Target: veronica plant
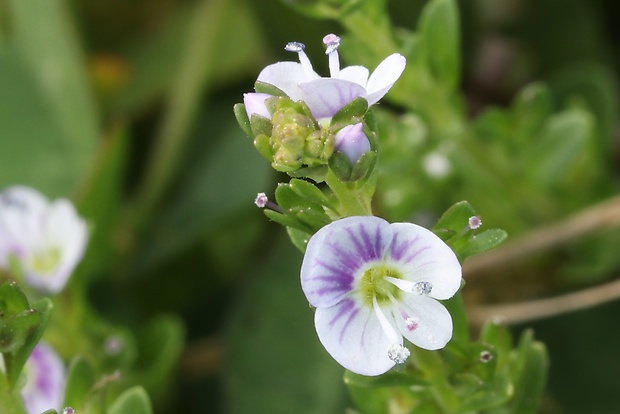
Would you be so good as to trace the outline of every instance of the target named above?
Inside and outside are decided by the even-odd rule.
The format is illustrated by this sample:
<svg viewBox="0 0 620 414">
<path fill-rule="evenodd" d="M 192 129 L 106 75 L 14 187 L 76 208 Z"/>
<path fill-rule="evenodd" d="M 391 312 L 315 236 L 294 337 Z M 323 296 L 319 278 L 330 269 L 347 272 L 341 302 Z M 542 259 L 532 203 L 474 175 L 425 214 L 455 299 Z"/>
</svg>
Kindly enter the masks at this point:
<svg viewBox="0 0 620 414">
<path fill-rule="evenodd" d="M 495 407 L 518 407 L 524 402 L 517 395 L 540 395 L 541 388 L 528 387 L 523 379 L 533 377 L 544 378 L 545 352 L 529 336 L 522 340 L 518 351 L 512 351 L 505 328 L 492 322 L 485 327 L 480 342 L 469 339 L 465 310 L 458 291 L 463 286 L 461 263 L 469 256 L 494 247 L 507 237 L 502 229 L 482 229 L 482 219 L 467 202 L 459 202 L 445 212 L 431 230 L 408 222 L 391 223 L 374 215 L 372 201 L 379 169 L 375 165 L 379 151 L 378 129 L 374 122 L 371 107 L 383 98 L 406 70 L 406 60 L 399 52 L 387 56 L 373 73 L 361 66 L 340 67 L 338 51 L 342 39 L 330 33 L 323 40 L 329 60 L 330 77 L 321 77 L 314 70 L 300 43 L 288 43 L 286 50 L 297 53 L 300 62 L 279 62 L 268 66 L 259 73 L 254 92 L 244 94 L 244 103 L 235 106 L 236 117 L 243 130 L 254 139 L 254 145 L 275 169 L 294 177 L 287 183 L 280 183 L 275 192 L 275 203 L 261 192 L 254 201 L 269 218 L 285 226 L 292 241 L 304 254 L 300 275 L 302 289 L 314 312 L 314 321 L 318 339 L 328 353 L 347 370 L 345 377 L 353 398 L 363 412 L 376 412 L 379 406 L 389 407 L 396 394 L 402 401 L 403 386 L 407 386 L 402 412 L 472 413 Z M 537 367 L 532 373 L 520 366 Z"/>
</svg>

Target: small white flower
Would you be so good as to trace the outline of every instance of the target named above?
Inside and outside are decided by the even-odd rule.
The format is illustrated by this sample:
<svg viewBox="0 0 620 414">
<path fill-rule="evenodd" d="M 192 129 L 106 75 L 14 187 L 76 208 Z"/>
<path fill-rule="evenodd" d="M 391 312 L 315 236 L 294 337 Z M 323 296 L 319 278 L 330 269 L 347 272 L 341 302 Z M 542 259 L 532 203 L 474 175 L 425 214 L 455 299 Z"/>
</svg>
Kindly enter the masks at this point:
<svg viewBox="0 0 620 414">
<path fill-rule="evenodd" d="M 301 43 L 295 42 L 289 43 L 285 49 L 289 51 L 298 53 L 300 62 L 279 62 L 268 66 L 262 70 L 258 77 L 257 81 L 273 85 L 281 90 L 294 101 L 302 101 L 306 103 L 314 116 L 319 122 L 328 120 L 347 104 L 357 97 L 363 97 L 371 105 L 377 103 L 389 90 L 402 74 L 406 64 L 406 59 L 396 52 L 382 61 L 372 74 L 364 66 L 350 66 L 341 70 L 337 49 L 340 44 L 340 37 L 330 34 L 323 39 L 327 47 L 326 53 L 329 57 L 330 77 L 321 77 L 314 71 L 311 63 L 304 51 L 305 46 Z M 264 105 L 264 100 L 270 95 L 250 93 L 243 96 L 249 118 L 253 113 L 264 116 L 268 112 Z"/>
<path fill-rule="evenodd" d="M 315 325 L 319 339 L 334 359 L 347 369 L 358 374 L 373 376 L 385 373 L 396 364 L 403 364 L 410 353 L 403 343 L 403 337 L 418 347 L 431 350 L 443 348 L 451 338 L 453 326 L 450 314 L 438 300 L 450 299 L 460 287 L 462 275 L 460 263 L 454 253 L 442 240 L 429 230 L 411 223 L 389 223 L 381 218 L 369 216 L 355 216 L 332 222 L 318 231 L 308 242 L 301 270 L 302 289 L 311 305 L 316 307 Z"/>
<path fill-rule="evenodd" d="M 6 189 L 0 194 L 0 267 L 7 267 L 10 255 L 16 257 L 21 265 L 25 281 L 32 286 L 47 293 L 57 293 L 64 287 L 69 277 L 82 257 L 87 241 L 87 227 L 85 221 L 78 216 L 73 205 L 67 199 L 60 199 L 50 203 L 39 192 L 26 187 L 17 186 Z"/>
<path fill-rule="evenodd" d="M 26 382 L 21 392 L 28 414 L 39 414 L 47 410 L 52 409 L 60 410 L 63 403 L 66 378 L 64 363 L 52 348 L 44 343 L 39 343 L 35 347 L 25 365 L 24 370 L 26 378 Z"/>
</svg>

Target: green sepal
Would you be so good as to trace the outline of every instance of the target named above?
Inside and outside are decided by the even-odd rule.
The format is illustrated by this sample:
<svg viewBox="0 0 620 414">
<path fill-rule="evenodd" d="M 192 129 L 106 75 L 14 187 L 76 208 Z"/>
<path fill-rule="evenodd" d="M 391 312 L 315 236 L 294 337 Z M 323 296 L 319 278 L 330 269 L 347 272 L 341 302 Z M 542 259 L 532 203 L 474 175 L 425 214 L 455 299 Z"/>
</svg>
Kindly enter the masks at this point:
<svg viewBox="0 0 620 414">
<path fill-rule="evenodd" d="M 335 175 L 341 182 L 345 182 L 350 181 L 352 169 L 350 162 L 346 155 L 340 152 L 336 151 L 330 158 L 328 163 L 329 167 Z"/>
<path fill-rule="evenodd" d="M 47 410 L 40 414 L 58 414 L 58 412 L 54 409 L 49 409 Z"/>
<path fill-rule="evenodd" d="M 366 99 L 361 97 L 357 97 L 348 103 L 342 108 L 333 116 L 329 126 L 341 125 L 339 124 L 348 125 L 358 122 L 352 122 L 352 119 L 357 118 L 361 118 L 365 115 L 368 110 L 368 103 Z"/>
<path fill-rule="evenodd" d="M 95 383 L 95 378 L 93 370 L 89 363 L 82 356 L 77 356 L 71 360 L 68 370 L 65 391 L 64 401 L 63 405 L 73 407 L 78 413 L 85 407 L 88 396 L 91 389 Z"/>
<path fill-rule="evenodd" d="M 428 386 L 428 382 L 416 375 L 407 372 L 391 371 L 385 374 L 378 376 L 365 376 L 353 373 L 353 372 L 346 370 L 343 378 L 344 382 L 347 386 L 351 386 L 367 388 L 402 386 L 414 386 L 423 387 Z"/>
<path fill-rule="evenodd" d="M 469 223 L 469 218 L 477 214 L 469 202 L 465 201 L 460 201 L 451 206 L 440 218 L 435 225 L 432 230 L 444 241 L 448 240 L 465 229 Z"/>
<path fill-rule="evenodd" d="M 38 324 L 29 327 L 26 333 L 24 342 L 20 347 L 10 352 L 2 354 L 4 359 L 5 369 L 7 379 L 10 386 L 14 387 L 30 354 L 40 339 L 50 318 L 53 306 L 51 300 L 47 298 L 43 298 L 34 303 L 28 312 L 31 312 L 40 315 L 40 319 Z"/>
<path fill-rule="evenodd" d="M 29 309 L 22 312 L 8 316 L 3 316 L 0 320 L 0 353 L 11 353 L 16 351 L 24 345 L 35 328 L 41 323 L 42 315 Z"/>
<path fill-rule="evenodd" d="M 256 81 L 254 87 L 255 91 L 258 93 L 263 93 L 275 96 L 288 96 L 282 90 L 273 85 L 264 82 Z"/>
<path fill-rule="evenodd" d="M 241 103 L 238 103 L 234 105 L 233 109 L 235 117 L 239 125 L 247 136 L 253 137 L 254 135 L 251 128 L 250 121 L 248 117 L 245 105 Z"/>
<path fill-rule="evenodd" d="M 543 125 L 546 119 L 551 115 L 553 108 L 553 101 L 549 87 L 545 84 L 540 82 L 536 82 L 526 86 L 520 91 L 511 104 L 511 114 L 513 118 L 513 124 L 518 126 L 517 132 L 523 141 L 532 138 Z M 526 145 L 526 142 L 518 142 L 522 145 Z"/>
<path fill-rule="evenodd" d="M 422 46 L 421 54 L 425 60 L 429 71 L 437 81 L 437 83 L 447 86 L 450 90 L 455 90 L 459 83 L 461 70 L 459 13 L 455 0 L 432 0 L 426 4 L 422 11 L 418 24 L 418 33 Z"/>
<path fill-rule="evenodd" d="M 466 257 L 493 249 L 494 248 L 505 241 L 508 236 L 505 230 L 499 229 L 488 229 L 470 238 L 467 243 L 464 249 L 459 252 L 464 257 Z"/>
<path fill-rule="evenodd" d="M 250 136 L 254 136 L 255 137 L 259 135 L 263 135 L 270 136 L 272 135 L 273 126 L 272 121 L 260 115 L 256 114 L 252 114 L 250 121 L 250 126 L 252 133 Z"/>
<path fill-rule="evenodd" d="M 368 176 L 374 167 L 377 157 L 377 153 L 371 150 L 361 155 L 352 168 L 349 180 L 352 181 L 358 181 L 363 179 Z"/>
<path fill-rule="evenodd" d="M 267 160 L 271 162 L 273 159 L 273 151 L 272 147 L 270 143 L 270 137 L 266 135 L 261 134 L 256 136 L 253 143 L 255 147 L 261 155 Z"/>
<path fill-rule="evenodd" d="M 305 253 L 306 247 L 308 242 L 312 235 L 311 233 L 291 227 L 286 227 L 286 230 L 293 245 L 299 249 L 303 253 Z"/>
<path fill-rule="evenodd" d="M 127 390 L 120 395 L 108 409 L 106 414 L 152 414 L 153 411 L 151 402 L 145 390 L 140 386 L 136 386 Z"/>
</svg>

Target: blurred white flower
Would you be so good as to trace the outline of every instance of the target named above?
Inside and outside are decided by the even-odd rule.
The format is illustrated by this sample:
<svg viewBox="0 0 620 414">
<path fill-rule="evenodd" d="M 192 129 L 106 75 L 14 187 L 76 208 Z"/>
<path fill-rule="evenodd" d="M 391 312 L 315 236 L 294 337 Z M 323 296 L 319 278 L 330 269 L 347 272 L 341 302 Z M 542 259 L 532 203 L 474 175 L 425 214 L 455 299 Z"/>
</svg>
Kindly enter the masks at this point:
<svg viewBox="0 0 620 414">
<path fill-rule="evenodd" d="M 88 238 L 86 222 L 76 214 L 74 206 L 67 199 L 60 199 L 50 202 L 36 190 L 20 186 L 14 186 L 0 192 L 0 267 L 8 268 L 10 256 L 14 256 L 18 260 L 26 283 L 45 293 L 56 293 L 62 290 L 71 274 L 83 255 Z"/>
</svg>

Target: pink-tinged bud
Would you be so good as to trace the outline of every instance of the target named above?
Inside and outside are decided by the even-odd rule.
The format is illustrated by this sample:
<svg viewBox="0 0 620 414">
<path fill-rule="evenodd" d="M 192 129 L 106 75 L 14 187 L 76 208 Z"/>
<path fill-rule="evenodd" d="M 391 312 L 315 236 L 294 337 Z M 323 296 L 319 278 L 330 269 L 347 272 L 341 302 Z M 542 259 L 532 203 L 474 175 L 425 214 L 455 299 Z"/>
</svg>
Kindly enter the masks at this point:
<svg viewBox="0 0 620 414">
<path fill-rule="evenodd" d="M 352 165 L 354 165 L 360 157 L 371 149 L 369 140 L 363 131 L 363 126 L 362 122 L 357 124 L 346 126 L 336 133 L 335 138 L 335 150 L 346 155 Z"/>
<path fill-rule="evenodd" d="M 249 119 L 251 119 L 253 113 L 264 117 L 268 119 L 272 117 L 267 108 L 265 104 L 265 100 L 273 95 L 262 93 L 245 93 L 243 99 L 247 114 Z"/>
</svg>

